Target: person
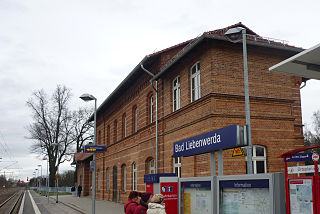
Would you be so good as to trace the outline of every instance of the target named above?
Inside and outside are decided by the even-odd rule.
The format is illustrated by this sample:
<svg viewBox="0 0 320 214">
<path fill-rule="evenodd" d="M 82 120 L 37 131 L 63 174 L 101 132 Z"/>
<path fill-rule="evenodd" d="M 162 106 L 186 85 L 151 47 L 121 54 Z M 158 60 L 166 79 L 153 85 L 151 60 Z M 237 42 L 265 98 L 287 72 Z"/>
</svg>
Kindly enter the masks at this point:
<svg viewBox="0 0 320 214">
<path fill-rule="evenodd" d="M 141 198 L 140 203 L 135 210 L 134 214 L 146 214 L 147 212 L 148 207 L 148 203 L 149 203 L 152 197 L 152 194 L 148 192 L 143 192 L 145 193 L 141 193 Z"/>
<path fill-rule="evenodd" d="M 82 187 L 81 185 L 78 185 L 77 194 L 78 192 L 78 197 L 82 196 L 81 195 Z"/>
<path fill-rule="evenodd" d="M 166 214 L 165 207 L 163 204 L 164 196 L 161 194 L 155 194 L 151 199 L 149 205 L 148 203 L 148 207 L 147 214 Z"/>
<path fill-rule="evenodd" d="M 75 195 L 75 186 L 72 186 L 71 189 L 72 196 L 75 197 L 76 193 Z"/>
<path fill-rule="evenodd" d="M 140 195 L 139 192 L 135 191 L 131 191 L 129 195 L 128 200 L 124 205 L 124 210 L 125 214 L 134 214 L 134 212 L 137 206 L 138 206 L 139 196 Z"/>
</svg>

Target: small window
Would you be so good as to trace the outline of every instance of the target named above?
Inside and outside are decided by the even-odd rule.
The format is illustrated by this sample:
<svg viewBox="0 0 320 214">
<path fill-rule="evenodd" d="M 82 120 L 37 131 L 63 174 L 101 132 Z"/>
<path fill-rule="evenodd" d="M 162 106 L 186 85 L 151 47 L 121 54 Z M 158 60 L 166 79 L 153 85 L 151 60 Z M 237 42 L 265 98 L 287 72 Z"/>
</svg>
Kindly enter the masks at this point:
<svg viewBox="0 0 320 214">
<path fill-rule="evenodd" d="M 137 132 L 138 126 L 137 122 L 138 124 L 138 113 L 137 106 L 134 106 L 133 109 L 132 113 L 133 117 L 132 119 L 133 121 L 133 133 Z"/>
<path fill-rule="evenodd" d="M 148 162 L 148 173 L 151 174 L 155 174 L 155 160 L 154 159 L 150 159 Z"/>
<path fill-rule="evenodd" d="M 200 98 L 200 62 L 198 62 L 192 66 L 190 70 L 191 88 L 191 102 L 192 102 Z"/>
<path fill-rule="evenodd" d="M 101 131 L 99 129 L 98 134 L 98 140 L 97 144 L 101 144 L 100 145 L 102 144 L 101 139 Z"/>
<path fill-rule="evenodd" d="M 173 84 L 173 89 L 172 93 L 173 93 L 172 97 L 173 101 L 173 111 L 175 111 L 179 109 L 180 109 L 180 76 L 176 77 L 173 81 L 172 86 Z"/>
<path fill-rule="evenodd" d="M 97 191 L 100 191 L 101 185 L 101 173 L 99 169 L 97 171 Z"/>
<path fill-rule="evenodd" d="M 110 190 L 110 172 L 109 168 L 107 168 L 106 173 L 106 192 L 108 192 L 109 194 Z"/>
<path fill-rule="evenodd" d="M 124 112 L 122 119 L 122 136 L 124 139 L 127 135 L 126 124 L 126 115 Z"/>
<path fill-rule="evenodd" d="M 173 171 L 176 175 L 177 177 L 181 177 L 181 157 L 174 157 L 173 160 Z"/>
<path fill-rule="evenodd" d="M 154 107 L 153 101 L 154 103 L 153 99 L 153 95 L 152 94 L 149 98 L 149 103 L 150 107 L 149 111 L 150 113 L 149 118 L 150 116 L 150 123 L 154 122 L 153 121 L 153 117 Z"/>
<path fill-rule="evenodd" d="M 254 174 L 263 173 L 267 173 L 267 168 L 266 153 L 266 149 L 264 146 L 254 145 L 253 144 L 252 151 L 252 158 L 253 168 Z"/>
<path fill-rule="evenodd" d="M 107 128 L 107 146 L 110 145 L 110 125 L 108 125 Z"/>
<path fill-rule="evenodd" d="M 118 127 L 117 120 L 115 120 L 114 123 L 114 142 L 118 141 L 117 140 L 117 131 Z"/>
<path fill-rule="evenodd" d="M 133 191 L 137 191 L 137 166 L 135 162 L 132 164 L 132 189 Z"/>
<path fill-rule="evenodd" d="M 127 179 L 126 172 L 126 165 L 123 164 L 121 168 L 121 180 L 122 180 L 121 184 L 121 188 L 123 192 L 126 192 L 126 177 Z"/>
</svg>

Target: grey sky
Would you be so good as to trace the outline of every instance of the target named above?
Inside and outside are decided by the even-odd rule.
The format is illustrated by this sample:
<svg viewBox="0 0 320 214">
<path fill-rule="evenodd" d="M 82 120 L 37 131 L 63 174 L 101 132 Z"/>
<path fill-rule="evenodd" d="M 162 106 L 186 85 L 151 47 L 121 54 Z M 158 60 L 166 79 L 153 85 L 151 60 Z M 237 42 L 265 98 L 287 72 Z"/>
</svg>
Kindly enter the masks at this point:
<svg viewBox="0 0 320 214">
<path fill-rule="evenodd" d="M 0 152 L 4 160 L 20 162 L 13 167 L 23 168 L 10 174 L 25 180 L 27 176 L 31 177 L 36 165 L 41 161 L 28 152 L 31 141 L 25 139 L 27 132 L 25 128 L 30 121 L 30 112 L 25 104 L 32 92 L 43 88 L 47 93 L 51 93 L 58 84 L 63 84 L 72 89 L 74 109 L 82 105 L 92 105 L 84 102 L 77 98 L 84 92 L 93 93 L 97 98 L 100 105 L 126 76 L 140 61 L 146 55 L 197 36 L 207 31 L 225 27 L 236 23 L 241 22 L 260 35 L 273 38 L 287 40 L 292 45 L 299 47 L 308 48 L 319 43 L 319 1 L 311 0 L 306 3 L 299 1 L 247 1 L 181 0 L 176 1 L 128 0 L 114 0 L 110 1 L 100 0 L 57 0 L 53 1 L 43 0 L 0 0 L 0 94 L 1 99 L 0 110 L 2 114 L 0 118 L 0 143 L 5 144 L 9 147 L 10 155 Z M 318 81 L 309 81 L 306 87 L 302 91 L 303 121 L 309 123 L 312 112 L 320 108 L 320 100 L 313 99 L 320 91 L 320 85 Z M 6 166 L 7 162 L 0 162 L 0 169 Z M 70 168 L 69 164 L 64 164 L 62 169 Z"/>
</svg>

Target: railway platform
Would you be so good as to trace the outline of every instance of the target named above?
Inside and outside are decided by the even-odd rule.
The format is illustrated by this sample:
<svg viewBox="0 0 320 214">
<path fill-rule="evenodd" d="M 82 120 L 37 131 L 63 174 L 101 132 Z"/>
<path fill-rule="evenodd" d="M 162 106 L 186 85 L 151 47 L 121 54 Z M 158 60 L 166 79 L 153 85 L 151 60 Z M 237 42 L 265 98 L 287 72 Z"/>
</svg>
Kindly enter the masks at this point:
<svg viewBox="0 0 320 214">
<path fill-rule="evenodd" d="M 69 195 L 65 196 L 58 196 L 58 203 L 56 203 L 56 196 L 51 196 L 48 202 L 48 198 L 44 196 L 41 196 L 35 192 L 30 190 L 31 191 L 25 191 L 24 201 L 23 202 L 19 214 L 58 214 L 56 213 L 63 214 L 90 214 L 92 209 L 91 205 L 91 197 L 80 197 L 80 198 Z M 108 201 L 96 200 L 96 208 L 95 210 L 96 214 L 123 214 L 123 204 L 120 204 Z"/>
</svg>

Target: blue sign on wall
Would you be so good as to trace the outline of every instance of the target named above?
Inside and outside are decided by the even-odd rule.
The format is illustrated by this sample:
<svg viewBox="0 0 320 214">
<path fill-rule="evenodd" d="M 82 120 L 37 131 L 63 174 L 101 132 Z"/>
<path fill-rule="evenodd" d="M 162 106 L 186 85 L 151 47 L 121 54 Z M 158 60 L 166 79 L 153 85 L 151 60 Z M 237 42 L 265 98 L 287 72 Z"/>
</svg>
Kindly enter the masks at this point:
<svg viewBox="0 0 320 214">
<path fill-rule="evenodd" d="M 160 173 L 156 174 L 145 174 L 144 177 L 144 183 L 159 183 L 160 181 L 160 177 L 176 177 L 176 174 L 174 173 Z"/>
<path fill-rule="evenodd" d="M 187 156 L 195 155 L 223 149 L 227 149 L 244 146 L 246 145 L 246 141 L 244 140 L 243 127 L 236 125 L 232 125 L 220 129 L 203 134 L 193 137 L 182 140 L 174 143 L 173 148 L 174 151 L 173 154 L 174 157 Z"/>
<path fill-rule="evenodd" d="M 93 153 L 106 152 L 107 148 L 106 146 L 100 145 L 87 145 L 83 147 L 83 152 L 86 153 Z"/>
<path fill-rule="evenodd" d="M 236 180 L 220 181 L 220 188 L 269 188 L 269 180 L 267 179 L 258 179 L 256 180 Z"/>
<path fill-rule="evenodd" d="M 312 153 L 299 153 L 292 155 L 292 157 L 290 158 L 285 158 L 285 161 L 288 162 L 293 162 L 308 161 L 312 161 Z"/>
</svg>

